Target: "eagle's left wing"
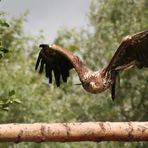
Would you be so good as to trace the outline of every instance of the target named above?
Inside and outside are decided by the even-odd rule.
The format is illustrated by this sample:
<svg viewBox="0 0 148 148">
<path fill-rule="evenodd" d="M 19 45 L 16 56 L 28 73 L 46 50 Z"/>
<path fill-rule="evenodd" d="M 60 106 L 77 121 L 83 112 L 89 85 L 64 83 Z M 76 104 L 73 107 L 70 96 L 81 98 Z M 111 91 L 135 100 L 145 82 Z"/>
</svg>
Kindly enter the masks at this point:
<svg viewBox="0 0 148 148">
<path fill-rule="evenodd" d="M 118 48 L 111 60 L 107 67 L 104 69 L 104 73 L 111 72 L 112 76 L 112 79 L 114 79 L 112 86 L 112 97 L 114 100 L 115 94 L 115 88 L 116 76 L 118 72 L 118 71 L 122 70 L 126 70 L 130 68 L 135 67 L 139 68 L 148 67 L 148 30 L 142 32 L 140 32 L 136 34 L 132 35 L 126 36 L 121 43 Z"/>
<path fill-rule="evenodd" d="M 136 66 L 138 68 L 148 67 L 148 30 L 130 36 L 130 35 L 125 37 L 119 46 L 106 69 L 106 71 L 111 70 L 122 70 L 127 69 L 131 67 L 131 65 Z"/>
</svg>

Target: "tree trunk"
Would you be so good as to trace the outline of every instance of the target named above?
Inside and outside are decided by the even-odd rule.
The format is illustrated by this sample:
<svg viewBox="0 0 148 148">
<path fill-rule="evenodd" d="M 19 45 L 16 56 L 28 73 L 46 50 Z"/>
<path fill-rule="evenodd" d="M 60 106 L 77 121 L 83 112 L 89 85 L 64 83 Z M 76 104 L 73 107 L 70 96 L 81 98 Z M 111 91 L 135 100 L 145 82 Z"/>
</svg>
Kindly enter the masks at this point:
<svg viewBox="0 0 148 148">
<path fill-rule="evenodd" d="M 22 124 L 14 123 L 10 124 L 0 124 L 0 142 L 22 142 L 26 141 L 31 142 L 42 142 L 47 141 L 52 142 L 50 141 L 60 142 L 64 142 L 85 141 L 97 141 L 95 142 L 104 141 L 148 141 L 148 122 L 86 122 L 82 123 L 44 123 Z"/>
</svg>

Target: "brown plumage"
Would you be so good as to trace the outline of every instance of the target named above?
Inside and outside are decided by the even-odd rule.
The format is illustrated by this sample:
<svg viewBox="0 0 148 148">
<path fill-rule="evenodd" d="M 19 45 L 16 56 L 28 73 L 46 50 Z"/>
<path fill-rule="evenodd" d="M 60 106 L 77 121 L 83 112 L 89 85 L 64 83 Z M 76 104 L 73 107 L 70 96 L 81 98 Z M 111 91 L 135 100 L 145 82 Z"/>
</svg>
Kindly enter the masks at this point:
<svg viewBox="0 0 148 148">
<path fill-rule="evenodd" d="M 139 68 L 148 67 L 148 30 L 133 35 L 129 35 L 124 38 L 107 66 L 101 70 L 97 71 L 92 71 L 86 67 L 78 57 L 68 50 L 56 45 L 52 44 L 51 45 L 45 44 L 41 44 L 40 46 L 41 50 L 37 59 L 36 65 L 35 68 L 37 70 L 40 64 L 39 73 L 42 73 L 45 66 L 46 77 L 49 78 L 49 83 L 52 83 L 52 76 L 54 73 L 55 81 L 57 86 L 60 86 L 61 80 L 63 80 L 63 82 L 67 82 L 67 78 L 69 77 L 69 72 L 73 67 L 76 71 L 80 79 L 81 83 L 85 90 L 91 93 L 99 93 L 109 88 L 111 88 L 112 99 L 114 100 L 115 98 L 115 91 L 116 77 L 119 72 L 119 71 L 124 70 L 131 69 L 129 68 L 135 67 Z"/>
</svg>

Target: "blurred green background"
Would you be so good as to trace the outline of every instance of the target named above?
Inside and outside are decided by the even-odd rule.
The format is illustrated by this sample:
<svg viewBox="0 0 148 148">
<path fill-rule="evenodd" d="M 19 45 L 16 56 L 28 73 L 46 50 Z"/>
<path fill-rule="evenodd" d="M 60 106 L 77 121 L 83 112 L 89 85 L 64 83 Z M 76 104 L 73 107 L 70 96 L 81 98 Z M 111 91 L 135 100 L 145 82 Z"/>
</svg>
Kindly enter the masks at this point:
<svg viewBox="0 0 148 148">
<path fill-rule="evenodd" d="M 104 121 L 148 121 L 148 98 L 147 94 L 148 86 L 148 73 L 147 69 L 139 70 L 130 70 L 127 72 L 120 73 L 120 84 L 117 85 L 117 96 L 114 102 L 111 100 L 110 91 L 95 95 L 85 92 L 81 86 L 79 86 L 73 84 L 79 82 L 77 75 L 73 70 L 67 84 L 58 88 L 54 85 L 48 85 L 47 80 L 44 75 L 39 75 L 34 69 L 37 55 L 39 51 L 38 46 L 40 42 L 44 39 L 44 33 L 40 32 L 38 36 L 32 36 L 24 32 L 23 24 L 27 17 L 26 13 L 16 18 L 13 17 L 11 20 L 7 21 L 5 16 L 7 12 L 0 11 L 0 123 L 9 123 L 13 122 L 23 123 L 46 122 L 71 122 Z M 122 38 L 126 35 L 148 29 L 148 1 L 146 0 L 96 0 L 91 0 L 89 10 L 87 15 L 88 23 L 87 27 L 81 28 L 62 29 L 58 31 L 58 34 L 54 41 L 54 42 L 71 50 L 79 55 L 91 69 L 96 70 L 105 66 L 106 66 L 117 48 Z M 18 144 L 8 143 L 1 143 L 0 147 L 21 148 L 26 148 L 30 147 L 35 148 L 56 148 L 75 148 L 79 147 L 98 148 L 106 148 L 124 147 L 129 148 L 133 147 L 138 148 L 148 148 L 148 143 L 144 142 L 136 142 L 132 143 L 128 142 L 103 142 L 99 143 L 89 142 L 82 142 L 78 143 L 74 143 L 43 143 L 39 144 L 33 143 L 22 143 Z"/>
</svg>

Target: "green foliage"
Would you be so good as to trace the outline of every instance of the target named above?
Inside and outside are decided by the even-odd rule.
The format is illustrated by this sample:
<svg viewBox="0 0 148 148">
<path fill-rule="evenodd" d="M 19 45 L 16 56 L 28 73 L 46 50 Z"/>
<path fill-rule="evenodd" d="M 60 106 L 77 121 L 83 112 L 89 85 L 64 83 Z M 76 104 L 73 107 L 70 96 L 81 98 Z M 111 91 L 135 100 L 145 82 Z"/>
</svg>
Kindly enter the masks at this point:
<svg viewBox="0 0 148 148">
<path fill-rule="evenodd" d="M 10 90 L 7 94 L 5 93 L 6 94 L 1 94 L 0 97 L 0 109 L 7 111 L 9 110 L 11 105 L 15 103 L 19 104 L 20 103 L 21 103 L 19 99 L 15 98 L 15 90 Z"/>
<path fill-rule="evenodd" d="M 11 89 L 13 90 L 11 90 L 7 92 L 2 92 L 1 90 L 0 95 L 0 109 L 3 110 L 8 111 L 11 105 L 15 103 L 20 103 L 20 100 L 16 99 L 15 96 L 15 90 Z M 5 44 L 3 44 L 3 37 L 5 30 L 7 30 L 9 26 L 9 25 L 4 18 L 1 18 L 0 19 L 0 59 L 1 59 L 6 55 L 4 54 L 8 53 L 8 48 L 5 47 Z M 1 11 L 0 16 L 1 17 L 4 15 Z M 1 60 L 0 62 L 2 62 Z"/>
<path fill-rule="evenodd" d="M 0 22 L 0 26 L 7 27 L 9 27 L 9 24 L 3 19 L 1 19 Z"/>
<path fill-rule="evenodd" d="M 84 91 L 82 87 L 74 85 L 74 83 L 78 83 L 79 80 L 74 71 L 71 71 L 71 77 L 66 85 L 63 84 L 59 89 L 54 85 L 49 85 L 44 75 L 41 76 L 35 72 L 34 67 L 36 57 L 39 50 L 38 45 L 43 39 L 42 33 L 37 37 L 33 37 L 24 33 L 23 26 L 26 16 L 20 16 L 20 18 L 12 19 L 9 23 L 9 27 L 0 25 L 0 30 L 3 29 L 1 36 L 1 45 L 10 51 L 1 59 L 0 66 L 0 108 L 10 109 L 6 112 L 0 111 L 0 123 L 19 122 L 60 122 L 83 121 L 130 121 L 134 120 L 139 121 L 144 121 L 148 120 L 148 105 L 147 92 L 148 88 L 147 84 L 148 78 L 148 74 L 147 70 L 133 70 L 126 72 L 120 73 L 120 85 L 117 86 L 117 96 L 116 101 L 112 102 L 109 91 L 96 95 L 90 94 Z M 147 0 L 131 0 L 127 1 L 119 0 L 92 0 L 90 6 L 88 17 L 90 21 L 86 29 L 75 29 L 75 28 L 68 30 L 66 29 L 60 30 L 55 42 L 56 43 L 73 51 L 81 57 L 91 69 L 96 70 L 104 66 L 106 66 L 119 44 L 123 36 L 147 29 L 148 19 L 147 20 L 148 12 L 148 4 Z M 8 147 L 66 147 L 103 147 L 108 147 L 112 148 L 117 147 L 148 147 L 147 143 L 127 143 L 109 142 L 97 143 L 81 142 L 79 143 L 67 143 L 61 144 L 57 143 L 33 144 L 35 143 L 10 144 L 4 146 Z M 5 24 L 3 19 L 2 24 Z M 4 147 L 2 143 L 0 146 Z"/>
<path fill-rule="evenodd" d="M 4 13 L 0 13 L 0 59 L 5 56 L 3 55 L 8 52 L 8 49 L 4 46 L 2 41 L 3 31 L 7 29 L 9 26 L 9 25 L 6 21 L 5 19 L 1 18 L 3 14 Z"/>
</svg>

